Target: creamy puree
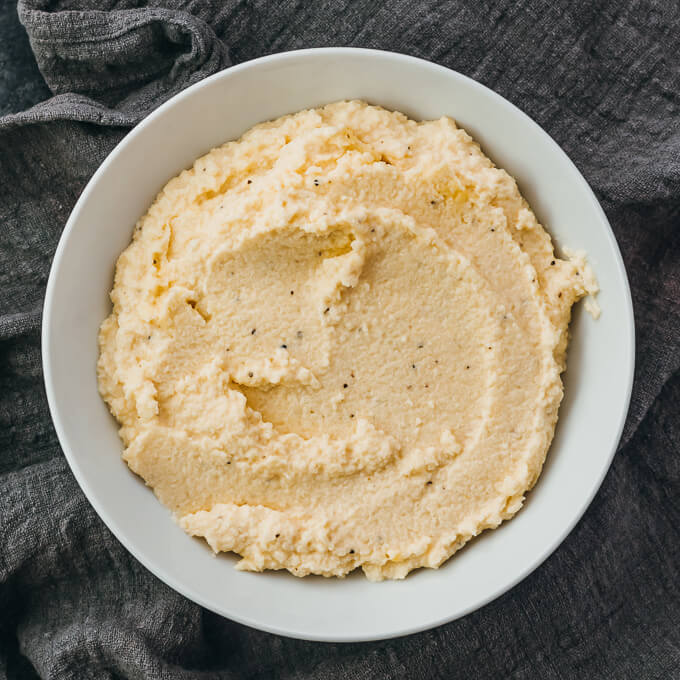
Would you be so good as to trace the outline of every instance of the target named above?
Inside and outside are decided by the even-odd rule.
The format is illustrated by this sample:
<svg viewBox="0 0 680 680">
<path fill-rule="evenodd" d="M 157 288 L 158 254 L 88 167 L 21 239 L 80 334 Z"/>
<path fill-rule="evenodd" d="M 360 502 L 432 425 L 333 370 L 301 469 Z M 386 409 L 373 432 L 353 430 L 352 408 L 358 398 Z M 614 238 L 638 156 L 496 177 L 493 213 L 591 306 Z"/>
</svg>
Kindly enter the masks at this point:
<svg viewBox="0 0 680 680">
<path fill-rule="evenodd" d="M 167 184 L 135 229 L 133 241 L 117 260 L 112 312 L 100 330 L 99 386 L 121 428 L 125 462 L 150 485 L 187 533 L 205 538 L 213 550 L 239 553 L 241 570 L 287 569 L 296 575 L 342 576 L 360 566 L 369 579 L 402 578 L 415 567 L 437 567 L 474 536 L 515 515 L 539 474 L 557 423 L 571 306 L 597 286 L 582 256 L 561 260 L 510 176 L 493 165 L 467 133 L 449 118 L 419 123 L 399 114 L 353 100 L 305 111 L 254 127 L 240 139 L 212 151 Z"/>
</svg>

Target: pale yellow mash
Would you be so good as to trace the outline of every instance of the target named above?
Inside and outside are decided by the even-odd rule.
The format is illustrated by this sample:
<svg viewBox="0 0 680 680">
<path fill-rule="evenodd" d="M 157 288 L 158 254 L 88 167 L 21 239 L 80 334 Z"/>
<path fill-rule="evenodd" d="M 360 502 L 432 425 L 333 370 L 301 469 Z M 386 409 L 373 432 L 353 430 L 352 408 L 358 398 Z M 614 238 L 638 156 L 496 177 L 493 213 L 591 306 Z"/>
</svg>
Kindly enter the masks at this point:
<svg viewBox="0 0 680 680">
<path fill-rule="evenodd" d="M 471 538 L 515 515 L 539 474 L 558 418 L 571 306 L 597 286 L 582 256 L 561 260 L 510 175 L 494 166 L 467 133 L 448 118 L 418 123 L 400 114 L 353 100 L 302 112 L 254 127 L 240 139 L 213 150 L 167 184 L 136 228 L 131 245 L 119 257 L 112 296 L 113 312 L 100 328 L 99 389 L 121 426 L 125 462 L 150 485 L 187 533 L 205 538 L 214 550 L 239 553 L 239 569 L 287 569 L 296 575 L 342 576 L 360 566 L 369 579 L 401 578 L 416 567 L 438 567 Z"/>
</svg>

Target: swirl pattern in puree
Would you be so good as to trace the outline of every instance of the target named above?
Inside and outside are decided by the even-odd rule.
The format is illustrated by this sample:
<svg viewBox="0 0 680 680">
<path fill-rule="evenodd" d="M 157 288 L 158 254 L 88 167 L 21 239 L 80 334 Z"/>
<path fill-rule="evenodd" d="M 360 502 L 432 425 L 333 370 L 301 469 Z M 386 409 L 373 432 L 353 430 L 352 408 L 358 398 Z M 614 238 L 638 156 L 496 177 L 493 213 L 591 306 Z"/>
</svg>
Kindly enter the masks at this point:
<svg viewBox="0 0 680 680">
<path fill-rule="evenodd" d="M 572 304 L 597 287 L 583 257 L 557 259 L 551 242 L 508 174 L 492 165 L 474 141 L 449 118 L 419 123 L 399 114 L 353 100 L 306 111 L 254 127 L 240 139 L 213 150 L 167 184 L 136 228 L 132 243 L 119 258 L 112 292 L 113 312 L 101 327 L 98 373 L 101 393 L 119 422 L 128 465 L 148 483 L 187 533 L 205 538 L 215 551 L 234 551 L 241 556 L 240 569 L 288 569 L 294 574 L 344 575 L 360 566 L 370 579 L 401 578 L 417 566 L 437 567 L 472 537 L 516 513 L 539 474 L 556 426 Z"/>
</svg>

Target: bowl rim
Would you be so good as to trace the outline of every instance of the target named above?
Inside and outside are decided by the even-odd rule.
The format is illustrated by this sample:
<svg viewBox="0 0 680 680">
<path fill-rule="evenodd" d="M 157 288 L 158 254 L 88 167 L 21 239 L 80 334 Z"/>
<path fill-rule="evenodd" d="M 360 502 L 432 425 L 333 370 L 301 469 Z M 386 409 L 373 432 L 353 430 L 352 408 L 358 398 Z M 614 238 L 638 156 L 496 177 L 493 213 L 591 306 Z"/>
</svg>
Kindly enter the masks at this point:
<svg viewBox="0 0 680 680">
<path fill-rule="evenodd" d="M 189 600 L 221 616 L 250 627 L 286 637 L 326 642 L 360 642 L 395 638 L 431 629 L 460 618 L 486 605 L 511 589 L 539 567 L 563 542 L 583 516 L 603 482 L 618 448 L 629 410 L 635 372 L 635 323 L 631 291 L 622 256 L 608 219 L 594 192 L 572 160 L 546 131 L 527 114 L 504 97 L 485 85 L 454 70 L 425 59 L 387 50 L 346 47 L 322 47 L 286 51 L 256 58 L 224 69 L 195 83 L 168 99 L 137 124 L 111 151 L 90 178 L 75 204 L 63 229 L 52 261 L 43 304 L 41 339 L 43 375 L 49 410 L 62 451 L 79 486 L 99 517 L 128 552 L 155 576 Z M 60 419 L 51 364 L 58 358 L 51 356 L 52 310 L 57 274 L 68 246 L 69 238 L 83 208 L 101 177 L 116 157 L 166 111 L 213 82 L 241 71 L 272 63 L 313 58 L 321 53 L 340 58 L 351 55 L 361 55 L 367 58 L 385 58 L 443 72 L 490 97 L 499 106 L 519 117 L 547 141 L 552 153 L 561 155 L 583 190 L 589 196 L 605 230 L 623 286 L 629 351 L 625 367 L 625 391 L 618 419 L 618 427 L 606 460 L 598 477 L 590 480 L 591 488 L 585 500 L 563 530 L 555 534 L 535 559 L 515 577 L 476 602 L 450 615 L 390 631 L 380 635 L 333 635 L 301 633 L 237 614 L 226 614 L 193 590 L 189 584 L 180 582 L 165 572 L 158 562 L 143 556 L 126 536 L 112 515 L 106 511 L 91 488 L 69 444 L 69 437 Z"/>
</svg>

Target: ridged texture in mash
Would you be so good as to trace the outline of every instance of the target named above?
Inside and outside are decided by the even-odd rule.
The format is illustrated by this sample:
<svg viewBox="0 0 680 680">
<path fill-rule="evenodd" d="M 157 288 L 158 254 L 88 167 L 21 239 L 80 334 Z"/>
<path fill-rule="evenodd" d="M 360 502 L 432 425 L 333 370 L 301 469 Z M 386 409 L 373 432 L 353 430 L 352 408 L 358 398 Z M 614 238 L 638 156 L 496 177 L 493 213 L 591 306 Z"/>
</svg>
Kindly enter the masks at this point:
<svg viewBox="0 0 680 680">
<path fill-rule="evenodd" d="M 112 294 L 113 311 L 100 330 L 99 390 L 120 423 L 127 464 L 146 481 L 187 532 L 205 538 L 215 551 L 234 551 L 242 557 L 238 568 L 341 576 L 360 566 L 370 579 L 401 578 L 417 566 L 437 567 L 471 538 L 516 513 L 539 474 L 554 431 L 559 407 L 571 305 L 597 287 L 583 257 L 556 258 L 551 242 L 508 174 L 494 167 L 471 138 L 449 118 L 421 123 L 361 102 L 342 102 L 254 127 L 239 140 L 215 149 L 167 184 L 135 229 L 133 241 L 119 258 Z"/>
</svg>

